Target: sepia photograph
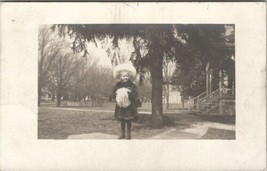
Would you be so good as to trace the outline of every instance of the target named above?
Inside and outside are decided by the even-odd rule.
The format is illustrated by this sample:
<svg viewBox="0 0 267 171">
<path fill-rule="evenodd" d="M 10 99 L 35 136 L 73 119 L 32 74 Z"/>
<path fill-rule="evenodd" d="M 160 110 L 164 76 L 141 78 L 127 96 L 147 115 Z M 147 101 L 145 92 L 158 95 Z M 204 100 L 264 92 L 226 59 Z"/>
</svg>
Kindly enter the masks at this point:
<svg viewBox="0 0 267 171">
<path fill-rule="evenodd" d="M 0 170 L 48 171 L 53 170 L 114 170 L 151 171 L 155 170 L 200 171 L 210 170 L 214 171 L 229 170 L 266 170 L 266 3 L 256 2 L 237 3 L 225 2 L 184 2 L 180 3 L 170 2 L 94 2 L 90 3 L 58 2 L 50 3 L 40 2 L 28 3 L 0 3 L 0 58 Z"/>
<path fill-rule="evenodd" d="M 38 139 L 171 139 L 220 139 L 235 140 L 235 26 L 231 24 L 55 24 L 53 25 L 39 25 L 38 34 Z"/>
</svg>

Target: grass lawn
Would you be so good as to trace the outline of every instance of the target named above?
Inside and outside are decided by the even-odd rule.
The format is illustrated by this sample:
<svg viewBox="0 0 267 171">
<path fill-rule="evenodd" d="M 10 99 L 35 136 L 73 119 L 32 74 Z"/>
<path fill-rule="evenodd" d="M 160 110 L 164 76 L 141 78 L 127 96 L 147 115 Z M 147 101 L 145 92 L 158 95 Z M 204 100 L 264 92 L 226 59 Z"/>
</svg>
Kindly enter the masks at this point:
<svg viewBox="0 0 267 171">
<path fill-rule="evenodd" d="M 202 136 L 201 139 L 221 139 L 219 138 L 224 137 L 224 139 L 235 139 L 235 131 L 229 130 L 225 130 L 213 128 L 209 128 L 205 135 Z"/>
<path fill-rule="evenodd" d="M 95 133 L 95 132 L 107 134 L 119 135 L 120 131 L 120 123 L 114 119 L 113 113 L 107 112 L 78 111 L 72 110 L 64 110 L 59 108 L 39 107 L 38 116 L 38 139 L 66 139 L 70 135 L 84 134 Z M 235 123 L 235 118 L 232 116 L 199 116 L 191 115 L 187 113 L 180 113 L 178 114 L 165 114 L 165 126 L 159 129 L 155 129 L 151 127 L 150 122 L 150 115 L 140 114 L 139 120 L 133 123 L 132 132 L 132 137 L 135 139 L 146 139 L 159 134 L 167 131 L 170 129 L 175 128 L 177 131 L 192 127 L 193 124 L 204 122 L 214 122 L 232 125 L 236 124 Z M 210 129 L 205 136 L 201 137 L 204 139 L 234 139 L 234 132 L 224 131 L 222 130 Z"/>
<path fill-rule="evenodd" d="M 38 139 L 66 139 L 69 135 L 82 134 L 87 134 L 97 132 L 108 134 L 112 134 L 119 135 L 120 131 L 120 123 L 115 120 L 112 113 L 97 113 L 86 111 L 69 111 L 65 110 L 44 108 L 40 107 L 38 113 Z M 132 135 L 135 139 L 144 139 L 163 132 L 164 132 L 171 128 L 167 126 L 160 129 L 152 129 L 149 125 L 146 119 L 141 119 L 137 122 L 133 122 Z"/>
</svg>

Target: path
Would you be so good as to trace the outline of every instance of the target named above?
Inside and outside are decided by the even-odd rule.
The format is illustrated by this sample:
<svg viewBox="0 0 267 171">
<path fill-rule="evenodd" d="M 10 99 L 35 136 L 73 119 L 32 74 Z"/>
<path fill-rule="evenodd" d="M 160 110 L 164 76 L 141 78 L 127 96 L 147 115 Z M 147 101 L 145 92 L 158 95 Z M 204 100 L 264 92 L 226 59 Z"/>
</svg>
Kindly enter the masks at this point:
<svg viewBox="0 0 267 171">
<path fill-rule="evenodd" d="M 208 134 L 207 139 L 217 137 L 217 139 L 225 139 L 220 132 L 227 131 L 225 132 L 230 131 L 233 135 L 235 132 L 235 127 L 234 125 L 230 125 L 206 121 L 201 120 L 201 122 L 198 121 L 197 117 L 196 117 L 192 115 L 188 115 L 182 111 L 178 112 L 180 113 L 173 111 L 169 112 L 165 112 L 163 113 L 170 114 L 180 114 L 178 115 L 173 115 L 177 120 L 178 118 L 176 125 L 184 124 L 185 123 L 189 123 L 189 127 L 180 128 L 178 127 L 173 127 L 165 132 L 159 134 L 151 137 L 146 138 L 149 139 L 199 139 L 204 136 L 205 138 Z M 98 132 L 93 132 L 95 133 L 86 134 L 70 135 L 69 134 L 68 139 L 117 139 L 118 135 L 110 134 L 105 134 Z M 43 107 L 46 108 L 54 109 L 58 110 L 77 111 L 100 112 L 98 113 L 104 112 L 109 113 L 113 113 L 114 111 L 113 110 L 97 109 L 85 109 L 69 108 L 47 107 Z M 152 113 L 151 112 L 141 110 L 139 113 L 146 114 L 148 115 Z M 218 136 L 214 135 L 216 134 L 220 135 Z M 212 132 L 211 134 L 209 133 Z"/>
<path fill-rule="evenodd" d="M 206 122 L 207 123 L 195 124 L 190 128 L 181 130 L 174 128 L 173 128 L 163 133 L 147 138 L 148 139 L 199 139 L 206 134 L 209 129 L 209 128 L 213 128 L 225 130 L 235 131 L 235 126 L 223 124 Z M 107 134 L 99 133 L 92 133 L 90 134 L 85 134 L 71 135 L 67 138 L 70 139 L 117 139 L 118 135 Z"/>
<path fill-rule="evenodd" d="M 89 134 L 84 134 L 72 135 L 68 136 L 68 139 L 117 139 L 117 137 L 119 136 L 110 134 L 96 133 L 93 133 Z"/>
<path fill-rule="evenodd" d="M 152 137 L 149 139 L 199 139 L 206 134 L 209 129 L 210 128 L 214 128 L 218 129 L 235 131 L 235 126 L 223 124 L 206 122 L 205 123 L 195 124 L 190 128 L 185 129 L 181 130 L 178 130 L 174 128 L 163 133 Z"/>
</svg>

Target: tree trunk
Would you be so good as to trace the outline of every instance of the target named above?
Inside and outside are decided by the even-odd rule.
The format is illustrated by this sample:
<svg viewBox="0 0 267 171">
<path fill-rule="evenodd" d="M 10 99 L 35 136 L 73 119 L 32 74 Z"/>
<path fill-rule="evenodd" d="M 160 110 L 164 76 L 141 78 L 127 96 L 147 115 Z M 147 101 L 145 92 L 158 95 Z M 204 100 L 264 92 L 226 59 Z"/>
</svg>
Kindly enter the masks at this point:
<svg viewBox="0 0 267 171">
<path fill-rule="evenodd" d="M 162 99 L 162 95 L 163 87 L 162 82 L 163 84 L 162 65 L 162 57 L 158 52 L 158 56 L 154 56 L 153 60 L 151 60 L 151 70 L 152 88 L 152 123 L 153 127 L 158 128 L 162 126 L 163 124 L 163 116 Z"/>
<path fill-rule="evenodd" d="M 42 91 L 40 82 L 39 81 L 38 88 L 38 106 L 40 106 L 41 102 Z"/>
<path fill-rule="evenodd" d="M 209 85 L 209 79 L 210 81 L 209 76 L 210 76 L 209 72 L 210 66 L 209 61 L 206 65 L 206 93 L 207 97 L 209 93 L 209 88 L 210 90 Z"/>
<path fill-rule="evenodd" d="M 57 87 L 57 107 L 59 107 L 61 103 L 61 99 L 62 93 L 61 95 L 62 90 L 61 92 L 61 87 L 59 87 L 61 86 Z"/>
<path fill-rule="evenodd" d="M 184 108 L 184 96 L 181 96 L 182 108 L 183 110 Z"/>
<path fill-rule="evenodd" d="M 210 69 L 209 74 L 209 95 L 212 91 L 212 81 L 213 77 L 212 76 L 213 72 L 212 69 Z"/>
<path fill-rule="evenodd" d="M 50 100 L 54 101 L 55 99 L 55 93 L 52 93 L 52 99 Z"/>
<path fill-rule="evenodd" d="M 166 98 L 167 104 L 166 108 L 169 109 L 169 83 L 167 83 L 166 86 Z"/>
<path fill-rule="evenodd" d="M 61 102 L 61 94 L 59 92 L 57 95 L 57 107 L 59 107 Z"/>
<path fill-rule="evenodd" d="M 219 97 L 221 100 L 222 96 L 223 82 L 223 76 L 221 68 L 219 71 Z"/>
</svg>

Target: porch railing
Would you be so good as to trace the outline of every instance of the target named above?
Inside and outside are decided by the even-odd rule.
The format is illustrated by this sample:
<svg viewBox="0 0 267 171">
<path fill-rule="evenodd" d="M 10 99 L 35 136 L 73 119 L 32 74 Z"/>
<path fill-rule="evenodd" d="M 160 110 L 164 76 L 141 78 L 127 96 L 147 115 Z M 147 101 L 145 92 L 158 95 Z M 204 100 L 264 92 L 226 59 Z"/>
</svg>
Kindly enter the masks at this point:
<svg viewBox="0 0 267 171">
<path fill-rule="evenodd" d="M 216 90 L 211 93 L 207 95 L 207 92 L 204 92 L 197 96 L 191 99 L 189 99 L 188 104 L 188 110 L 192 110 L 194 109 L 199 110 L 201 104 L 202 104 L 209 100 L 213 100 L 218 99 L 220 94 L 219 92 L 220 92 L 218 88 L 217 90 Z"/>
<path fill-rule="evenodd" d="M 208 102 L 215 101 L 217 101 L 220 97 L 220 90 L 218 89 L 209 94 L 205 97 L 199 100 L 199 104 L 198 105 L 204 104 Z"/>
<path fill-rule="evenodd" d="M 221 98 L 235 98 L 235 89 L 226 88 L 222 88 L 221 93 Z"/>
<path fill-rule="evenodd" d="M 207 93 L 205 92 L 204 92 L 199 95 L 191 99 L 189 96 L 188 105 L 188 109 L 191 110 L 196 108 L 199 101 L 201 99 L 205 97 Z"/>
<path fill-rule="evenodd" d="M 214 103 L 218 101 L 220 99 L 231 98 L 235 98 L 235 90 L 233 89 L 227 88 L 220 89 L 218 89 L 207 95 L 206 91 L 197 96 L 191 99 L 189 97 L 188 106 L 188 110 L 199 110 L 201 105 L 205 105 L 205 104 L 213 102 Z"/>
</svg>

